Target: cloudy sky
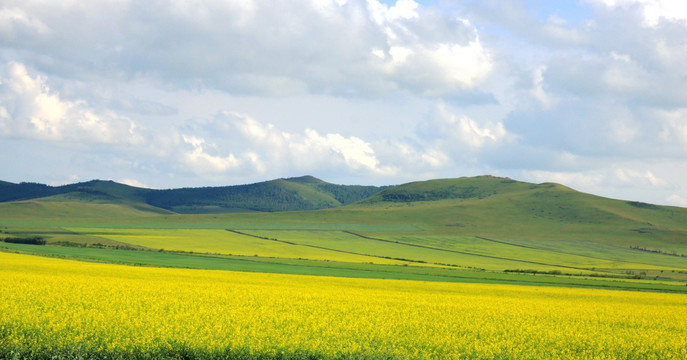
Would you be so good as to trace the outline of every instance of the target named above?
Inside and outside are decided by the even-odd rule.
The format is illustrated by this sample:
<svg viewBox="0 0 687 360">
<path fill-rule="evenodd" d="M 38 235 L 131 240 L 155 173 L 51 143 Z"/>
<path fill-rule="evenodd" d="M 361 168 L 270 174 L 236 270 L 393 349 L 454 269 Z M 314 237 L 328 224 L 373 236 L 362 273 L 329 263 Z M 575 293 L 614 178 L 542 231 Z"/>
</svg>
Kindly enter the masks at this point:
<svg viewBox="0 0 687 360">
<path fill-rule="evenodd" d="M 396 184 L 417 180 L 490 174 L 537 183 L 551 181 L 603 196 L 687 207 L 687 3 L 681 0 L 504 0 L 482 1 L 342 0 L 262 1 L 242 0 L 78 1 L 3 0 L 0 4 L 0 179 L 13 182 L 30 181 L 55 185 L 104 178 L 151 188 L 228 185 L 310 174 L 330 182 L 345 184 Z"/>
</svg>

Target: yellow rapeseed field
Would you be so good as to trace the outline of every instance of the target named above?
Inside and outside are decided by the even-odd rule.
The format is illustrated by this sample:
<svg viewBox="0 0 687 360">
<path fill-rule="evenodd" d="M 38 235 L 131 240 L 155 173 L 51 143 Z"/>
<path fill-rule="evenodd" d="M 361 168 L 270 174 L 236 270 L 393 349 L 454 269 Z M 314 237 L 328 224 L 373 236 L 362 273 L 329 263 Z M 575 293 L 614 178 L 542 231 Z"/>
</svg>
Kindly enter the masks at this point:
<svg viewBox="0 0 687 360">
<path fill-rule="evenodd" d="M 359 279 L 177 269 L 149 268 L 87 263 L 14 254 L 0 253 L 0 358 L 196 358 L 401 358 L 540 359 L 687 359 L 687 295 L 508 285 L 465 284 Z"/>
</svg>

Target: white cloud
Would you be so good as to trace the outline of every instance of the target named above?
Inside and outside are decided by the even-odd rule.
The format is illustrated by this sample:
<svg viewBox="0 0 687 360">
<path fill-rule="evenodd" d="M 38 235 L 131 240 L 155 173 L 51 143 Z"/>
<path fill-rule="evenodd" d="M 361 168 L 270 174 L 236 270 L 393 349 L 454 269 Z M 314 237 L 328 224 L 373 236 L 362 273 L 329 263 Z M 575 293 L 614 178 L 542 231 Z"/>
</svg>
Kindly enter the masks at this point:
<svg viewBox="0 0 687 360">
<path fill-rule="evenodd" d="M 618 61 L 620 61 L 628 63 L 632 61 L 630 56 L 627 54 L 620 54 L 616 52 L 612 51 L 610 54 L 612 59 Z"/>
<path fill-rule="evenodd" d="M 50 181 L 62 181 L 71 175 L 128 178 L 163 187 L 249 181 L 309 173 L 334 181 L 390 183 L 421 178 L 456 176 L 494 172 L 506 176 L 557 181 L 592 192 L 655 201 L 684 198 L 687 144 L 687 22 L 680 2 L 634 0 L 562 2 L 500 1 L 441 2 L 357 0 L 318 0 L 266 2 L 244 0 L 143 2 L 39 1 L 5 0 L 0 9 L 0 141 L 4 152 L 24 153 L 22 161 L 0 154 L 7 169 L 36 162 L 50 152 L 52 164 Z M 21 174 L 37 173 L 26 166 Z"/>
<path fill-rule="evenodd" d="M 394 5 L 390 7 L 387 5 L 383 4 L 377 0 L 367 0 L 367 7 L 373 20 L 379 25 L 382 26 L 389 22 L 400 20 L 414 19 L 419 17 L 417 10 L 419 4 L 411 0 L 398 0 Z"/>
<path fill-rule="evenodd" d="M 496 145 L 501 143 L 506 140 L 508 135 L 502 122 L 486 122 L 482 123 L 465 115 L 456 115 L 445 103 L 439 103 L 429 121 L 423 124 L 420 131 L 423 137 L 430 139 L 434 139 L 444 144 L 447 149 L 459 149 L 471 151 L 476 151 L 489 145 Z"/>
<path fill-rule="evenodd" d="M 627 184 L 635 184 L 637 183 L 655 186 L 665 186 L 667 183 L 663 180 L 657 177 L 650 171 L 646 171 L 642 172 L 631 169 L 621 168 L 617 168 L 615 171 L 615 177 L 619 182 Z"/>
<path fill-rule="evenodd" d="M 660 20 L 664 19 L 671 21 L 687 20 L 687 3 L 681 0 L 593 0 L 602 3 L 611 8 L 618 7 L 626 8 L 636 6 L 638 6 L 643 16 L 645 25 L 650 26 L 657 26 Z"/>
<path fill-rule="evenodd" d="M 458 126 L 458 137 L 467 143 L 470 147 L 474 149 L 482 147 L 488 142 L 498 142 L 506 133 L 501 123 L 493 124 L 489 124 L 483 127 L 482 127 L 476 122 L 466 116 L 462 116 L 457 122 L 452 118 L 452 122 Z"/>
<path fill-rule="evenodd" d="M 184 136 L 183 137 L 184 142 L 192 147 L 192 150 L 185 153 L 182 160 L 188 166 L 198 173 L 221 173 L 238 168 L 242 164 L 232 153 L 225 157 L 208 154 L 206 148 L 206 143 L 204 139 L 193 136 Z"/>
<path fill-rule="evenodd" d="M 279 131 L 274 125 L 270 124 L 264 125 L 251 117 L 234 113 L 227 113 L 224 115 L 234 117 L 236 119 L 233 123 L 244 136 L 251 142 L 261 145 L 268 144 L 271 146 L 282 147 L 285 139 L 289 139 L 290 135 Z"/>
<path fill-rule="evenodd" d="M 107 110 L 98 111 L 90 107 L 87 102 L 81 99 L 69 100 L 62 99 L 59 93 L 49 87 L 46 77 L 39 75 L 32 76 L 22 63 L 12 62 L 4 65 L 4 74 L 0 79 L 0 128 L 5 136 L 11 136 L 60 141 L 98 142 L 105 143 L 140 143 L 144 140 L 135 122 Z"/>
<path fill-rule="evenodd" d="M 452 168 L 453 162 L 451 158 L 445 153 L 439 149 L 432 147 L 432 144 L 412 144 L 402 141 L 386 141 L 384 142 L 375 144 L 375 149 L 383 163 L 392 165 L 387 166 L 391 170 L 389 175 L 412 181 L 421 178 L 431 178 L 445 170 Z"/>
<path fill-rule="evenodd" d="M 667 143 L 677 143 L 681 145 L 681 147 L 687 145 L 687 108 L 683 108 L 679 109 L 658 111 L 654 114 L 662 123 L 662 129 L 660 133 L 660 139 Z"/>
<path fill-rule="evenodd" d="M 135 179 L 126 178 L 124 179 L 117 180 L 117 182 L 128 185 L 141 188 L 151 188 L 151 187 Z"/>
<path fill-rule="evenodd" d="M 669 161 L 656 161 L 650 164 L 646 164 L 641 161 L 631 160 L 625 160 L 610 164 L 606 163 L 592 164 L 586 169 L 580 169 L 574 172 L 564 171 L 548 171 L 542 170 L 522 171 L 523 180 L 539 183 L 544 182 L 554 182 L 563 184 L 576 190 L 616 199 L 638 200 L 661 204 L 684 205 L 681 201 L 685 196 L 679 183 L 679 179 L 674 179 L 674 174 L 685 173 L 685 164 L 676 166 Z M 673 179 L 668 180 L 665 175 Z"/>
<path fill-rule="evenodd" d="M 231 124 L 227 127 L 217 127 L 218 132 L 206 133 L 203 137 L 188 134 L 183 136 L 184 142 L 192 147 L 183 154 L 184 162 L 200 175 L 204 172 L 223 173 L 233 172 L 244 173 L 251 171 L 274 173 L 300 171 L 304 173 L 310 173 L 318 169 L 327 169 L 338 173 L 349 174 L 389 176 L 393 170 L 388 166 L 383 166 L 379 161 L 371 144 L 357 137 L 331 133 L 322 135 L 312 129 L 306 129 L 301 133 L 293 133 L 282 131 L 272 124 L 264 124 L 249 116 L 237 113 L 223 112 L 213 122 Z"/>
<path fill-rule="evenodd" d="M 535 170 L 533 171 L 523 171 L 522 173 L 525 180 L 537 183 L 551 182 L 563 184 L 581 191 L 588 189 L 598 189 L 598 187 L 605 179 L 604 175 L 596 173 L 572 172 L 556 172 L 540 170 Z"/>
<path fill-rule="evenodd" d="M 687 199 L 684 197 L 677 194 L 671 194 L 665 199 L 668 204 L 671 204 L 675 206 L 687 207 Z"/>
<path fill-rule="evenodd" d="M 399 1 L 391 8 L 379 3 L 375 0 L 369 0 L 368 4 L 377 25 L 383 29 L 386 36 L 387 53 L 377 47 L 370 50 L 374 56 L 372 64 L 379 64 L 378 68 L 389 76 L 389 80 L 403 88 L 410 89 L 420 95 L 434 97 L 463 91 L 475 87 L 490 75 L 493 67 L 493 61 L 489 50 L 481 43 L 477 30 L 468 20 L 462 19 L 455 20 L 454 26 L 460 28 L 469 35 L 462 41 L 456 41 L 450 35 L 432 42 L 418 37 L 420 31 L 442 31 L 427 24 L 416 24 L 421 21 L 430 21 L 432 16 L 426 15 L 426 20 L 417 12 L 418 5 L 412 1 Z"/>
<path fill-rule="evenodd" d="M 297 94 L 333 94 L 351 96 L 385 94 L 399 90 L 431 96 L 454 94 L 473 87 L 489 75 L 492 64 L 489 52 L 479 39 L 476 28 L 468 22 L 427 8 L 411 0 L 400 0 L 390 7 L 375 0 L 335 1 L 307 1 L 268 3 L 249 1 L 148 2 L 140 4 L 130 2 L 42 3 L 9 0 L 0 14 L 0 34 L 10 38 L 4 51 L 18 53 L 52 73 L 84 79 L 118 79 L 147 78 L 181 88 L 208 87 L 240 94 L 283 96 Z M 382 67 L 369 57 L 374 52 L 377 61 L 380 54 L 388 58 Z M 456 31 L 472 33 L 466 37 L 456 37 Z M 399 57 L 399 49 L 409 50 L 406 55 Z M 88 17 L 73 18 L 80 13 L 87 13 Z M 29 34 L 23 28 L 36 29 Z M 431 34 L 431 41 L 427 41 L 426 34 Z"/>
<path fill-rule="evenodd" d="M 623 114 L 618 114 L 611 119 L 610 120 L 610 124 L 611 130 L 609 134 L 611 139 L 616 142 L 625 144 L 630 143 L 638 138 L 640 134 L 640 130 L 638 126 L 635 122 L 631 117 L 631 114 L 624 118 Z"/>
<path fill-rule="evenodd" d="M 306 129 L 305 133 L 306 137 L 304 144 L 308 144 L 305 149 L 301 147 L 301 150 L 306 150 L 309 152 L 315 149 L 323 149 L 343 158 L 346 165 L 353 170 L 363 169 L 375 172 L 382 172 L 385 170 L 379 169 L 379 163 L 375 156 L 374 151 L 368 143 L 356 137 L 345 138 L 339 134 L 327 134 L 324 136 L 319 135 L 315 130 L 310 129 Z M 301 151 L 301 156 L 307 156 L 306 152 Z M 297 147 L 303 144 L 296 144 L 292 143 L 292 146 Z"/>
<path fill-rule="evenodd" d="M 544 81 L 543 74 L 547 67 L 543 65 L 537 68 L 533 73 L 533 90 L 531 91 L 534 98 L 538 100 L 546 109 L 550 107 L 557 101 L 554 97 L 546 92 L 544 88 Z"/>
<path fill-rule="evenodd" d="M 408 19 L 414 19 L 419 17 L 419 15 L 416 11 L 419 5 L 415 1 L 409 0 L 397 0 L 394 6 L 390 7 L 386 15 L 387 20 Z"/>
<path fill-rule="evenodd" d="M 28 32 L 42 34 L 48 34 L 51 30 L 41 20 L 27 13 L 22 8 L 16 8 L 4 7 L 0 9 L 0 39 L 10 40 L 15 40 L 23 35 L 22 32 Z"/>
<path fill-rule="evenodd" d="M 432 51 L 428 51 L 428 57 L 440 70 L 445 72 L 445 76 L 451 80 L 469 87 L 473 86 L 488 75 L 492 67 L 490 56 L 477 37 L 466 45 L 452 44 L 440 44 Z"/>
<path fill-rule="evenodd" d="M 420 154 L 421 162 L 429 165 L 429 167 L 439 169 L 443 167 L 448 164 L 449 160 L 448 156 L 442 152 L 434 149 L 431 149 L 426 152 Z"/>
</svg>

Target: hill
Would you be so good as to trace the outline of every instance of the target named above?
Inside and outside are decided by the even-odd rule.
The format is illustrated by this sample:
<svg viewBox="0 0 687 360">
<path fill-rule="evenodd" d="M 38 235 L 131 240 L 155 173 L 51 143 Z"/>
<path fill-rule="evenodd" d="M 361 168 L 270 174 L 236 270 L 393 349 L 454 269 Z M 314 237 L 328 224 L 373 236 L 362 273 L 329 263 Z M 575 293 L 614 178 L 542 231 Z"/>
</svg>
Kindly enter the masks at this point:
<svg viewBox="0 0 687 360">
<path fill-rule="evenodd" d="M 353 205 L 354 208 L 391 212 L 397 217 L 412 218 L 437 232 L 466 234 L 480 236 L 512 237 L 542 239 L 591 239 L 601 241 L 613 239 L 623 239 L 630 241 L 638 236 L 645 240 L 652 238 L 672 241 L 687 253 L 687 209 L 678 207 L 662 206 L 633 201 L 616 200 L 579 192 L 563 185 L 551 183 L 534 184 L 490 176 L 481 176 L 468 178 L 432 180 L 405 184 L 386 189 Z"/>
<path fill-rule="evenodd" d="M 383 189 L 373 186 L 352 186 L 331 184 L 310 176 L 281 179 L 245 185 L 157 190 L 134 187 L 110 181 L 95 180 L 87 182 L 53 187 L 41 184 L 0 182 L 0 202 L 27 200 L 50 197 L 55 201 L 79 201 L 124 204 L 140 209 L 148 209 L 155 207 L 173 212 L 190 214 L 197 213 L 247 212 L 256 211 L 265 212 L 321 209 L 335 207 L 351 203 L 367 197 Z"/>
<path fill-rule="evenodd" d="M 389 188 L 377 194 L 370 197 L 362 202 L 364 204 L 372 204 L 381 202 L 400 203 L 406 203 L 424 201 L 449 200 L 454 199 L 483 199 L 491 196 L 505 194 L 521 190 L 531 189 L 534 184 L 530 184 L 513 180 L 508 178 L 502 178 L 487 175 L 469 178 L 449 179 L 441 179 L 413 182 Z"/>
<path fill-rule="evenodd" d="M 60 193 L 53 187 L 46 185 L 35 183 L 28 183 L 26 182 L 18 184 L 2 181 L 0 181 L 0 202 L 3 202 L 19 200 L 24 200 L 54 195 Z"/>
<path fill-rule="evenodd" d="M 312 177 L 281 179 L 239 187 L 166 190 L 147 190 L 109 182 L 98 181 L 74 185 L 71 192 L 38 199 L 0 203 L 0 237 L 43 236 L 49 245 L 78 244 L 79 248 L 6 244 L 0 246 L 33 253 L 127 263 L 205 268 L 228 267 L 245 270 L 366 277 L 421 278 L 428 276 L 439 281 L 497 281 L 633 288 L 685 287 L 687 279 L 687 209 L 605 198 L 579 192 L 565 186 L 551 183 L 535 184 L 489 176 L 415 182 L 381 189 L 364 199 L 345 205 L 312 211 L 248 212 L 200 214 L 198 209 L 209 210 L 236 202 L 260 210 L 261 202 L 275 201 L 272 208 L 289 204 L 288 196 L 296 194 L 304 206 L 331 206 L 346 201 L 336 186 Z M 616 279 L 630 277 L 679 283 L 616 283 Z M 567 279 L 533 278 L 531 274 L 571 274 Z M 112 252 L 101 247 L 119 249 L 148 249 L 154 252 Z M 581 276 L 612 278 L 598 283 Z M 344 188 L 350 190 L 365 191 L 364 187 Z M 197 214 L 178 214 L 186 209 Z"/>
</svg>

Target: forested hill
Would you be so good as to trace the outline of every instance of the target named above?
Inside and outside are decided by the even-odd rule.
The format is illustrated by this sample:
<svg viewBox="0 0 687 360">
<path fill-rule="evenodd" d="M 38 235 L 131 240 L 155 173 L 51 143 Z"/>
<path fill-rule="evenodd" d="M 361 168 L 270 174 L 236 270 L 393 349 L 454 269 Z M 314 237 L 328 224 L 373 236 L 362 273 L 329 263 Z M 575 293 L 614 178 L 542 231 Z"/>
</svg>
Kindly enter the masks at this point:
<svg viewBox="0 0 687 360">
<path fill-rule="evenodd" d="M 245 185 L 218 187 L 192 188 L 153 191 L 146 194 L 146 202 L 151 205 L 181 213 L 215 212 L 217 210 L 230 210 L 274 211 L 310 210 L 336 207 L 354 202 L 368 197 L 382 190 L 382 188 L 373 186 L 341 185 L 331 184 L 310 176 L 296 178 L 280 179 Z"/>
<path fill-rule="evenodd" d="M 0 181 L 0 202 L 4 202 L 49 197 L 77 200 L 128 203 L 141 203 L 180 213 L 212 213 L 258 211 L 272 212 L 277 211 L 310 210 L 336 207 L 354 202 L 368 197 L 384 189 L 384 187 L 351 185 L 338 185 L 329 183 L 311 176 L 295 177 L 244 185 L 156 190 L 130 186 L 110 181 L 95 180 L 81 183 L 59 186 L 51 186 L 33 183 L 13 183 Z"/>
</svg>

